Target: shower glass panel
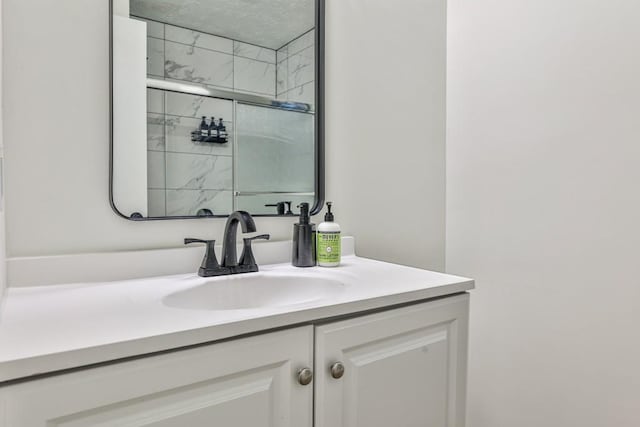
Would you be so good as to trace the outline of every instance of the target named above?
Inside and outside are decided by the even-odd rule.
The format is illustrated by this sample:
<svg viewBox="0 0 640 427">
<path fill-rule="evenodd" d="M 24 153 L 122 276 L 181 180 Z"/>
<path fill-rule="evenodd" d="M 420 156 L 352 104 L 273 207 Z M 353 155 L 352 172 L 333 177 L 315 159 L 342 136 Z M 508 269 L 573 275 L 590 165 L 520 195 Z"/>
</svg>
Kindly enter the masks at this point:
<svg viewBox="0 0 640 427">
<path fill-rule="evenodd" d="M 289 201 L 294 209 L 301 202 L 308 202 L 312 205 L 315 198 L 315 146 L 314 117 L 312 113 L 240 103 L 236 103 L 236 140 L 235 179 L 236 209 L 242 209 L 253 213 L 276 214 L 277 206 L 267 206 Z"/>
</svg>

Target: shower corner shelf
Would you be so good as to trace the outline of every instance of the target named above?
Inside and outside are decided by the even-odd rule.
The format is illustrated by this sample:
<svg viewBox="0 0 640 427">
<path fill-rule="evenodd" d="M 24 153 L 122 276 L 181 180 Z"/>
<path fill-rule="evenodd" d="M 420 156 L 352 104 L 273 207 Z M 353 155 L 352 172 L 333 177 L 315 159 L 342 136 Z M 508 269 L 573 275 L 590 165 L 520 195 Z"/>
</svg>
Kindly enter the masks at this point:
<svg viewBox="0 0 640 427">
<path fill-rule="evenodd" d="M 203 136 L 199 130 L 191 132 L 191 141 L 195 143 L 199 143 L 220 144 L 225 144 L 229 142 L 228 137 L 222 138 L 211 136 Z"/>
</svg>

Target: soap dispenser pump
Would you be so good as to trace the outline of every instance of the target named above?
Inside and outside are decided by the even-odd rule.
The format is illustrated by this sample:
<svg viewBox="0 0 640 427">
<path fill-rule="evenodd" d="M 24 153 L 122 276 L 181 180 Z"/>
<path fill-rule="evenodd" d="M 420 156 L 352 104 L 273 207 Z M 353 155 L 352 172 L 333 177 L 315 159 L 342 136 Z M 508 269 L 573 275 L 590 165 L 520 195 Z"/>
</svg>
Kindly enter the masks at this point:
<svg viewBox="0 0 640 427">
<path fill-rule="evenodd" d="M 299 205 L 300 211 L 300 215 L 299 222 L 294 224 L 293 237 L 292 260 L 292 265 L 298 267 L 312 267 L 316 265 L 315 240 L 315 225 L 310 223 L 309 204 L 305 202 Z"/>
</svg>

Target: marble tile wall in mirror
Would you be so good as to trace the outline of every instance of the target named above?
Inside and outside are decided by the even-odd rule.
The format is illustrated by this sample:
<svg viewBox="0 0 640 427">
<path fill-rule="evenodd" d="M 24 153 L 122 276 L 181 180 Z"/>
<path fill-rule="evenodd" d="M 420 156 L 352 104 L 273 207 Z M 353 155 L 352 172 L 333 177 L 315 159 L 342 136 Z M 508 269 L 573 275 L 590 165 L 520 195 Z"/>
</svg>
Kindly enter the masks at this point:
<svg viewBox="0 0 640 427">
<path fill-rule="evenodd" d="M 131 0 L 131 14 L 127 17 L 146 26 L 146 78 L 256 96 L 308 105 L 306 112 L 261 106 L 236 100 L 161 89 L 151 86 L 147 88 L 146 137 L 146 210 L 144 217 L 174 217 L 195 216 L 200 212 L 211 212 L 215 215 L 227 215 L 234 210 L 243 209 L 255 214 L 276 214 L 276 208 L 264 206 L 290 200 L 294 207 L 303 201 L 313 204 L 316 198 L 316 152 L 315 115 L 316 93 L 316 27 L 309 28 L 287 35 L 284 44 L 268 47 L 249 42 L 240 33 L 236 33 L 241 40 L 224 35 L 201 31 L 204 25 L 188 28 L 159 20 L 152 1 L 144 0 Z M 191 132 L 199 128 L 203 116 L 223 120 L 229 136 L 227 143 L 198 143 L 191 140 Z M 158 3 L 176 4 L 183 0 L 162 0 Z M 114 165 L 114 174 L 118 173 L 118 166 Z M 121 212 L 127 217 L 131 212 Z"/>
</svg>

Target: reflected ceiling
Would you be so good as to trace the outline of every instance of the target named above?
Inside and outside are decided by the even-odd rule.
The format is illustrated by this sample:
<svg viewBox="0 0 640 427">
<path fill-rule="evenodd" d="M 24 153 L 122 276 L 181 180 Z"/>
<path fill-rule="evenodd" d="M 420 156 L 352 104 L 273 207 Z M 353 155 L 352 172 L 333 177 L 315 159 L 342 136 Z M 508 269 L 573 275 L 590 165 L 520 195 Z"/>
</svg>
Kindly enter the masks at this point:
<svg viewBox="0 0 640 427">
<path fill-rule="evenodd" d="M 274 49 L 279 48 L 308 31 L 315 26 L 315 0 L 130 0 L 130 11 L 131 15 L 200 31 Z"/>
</svg>

